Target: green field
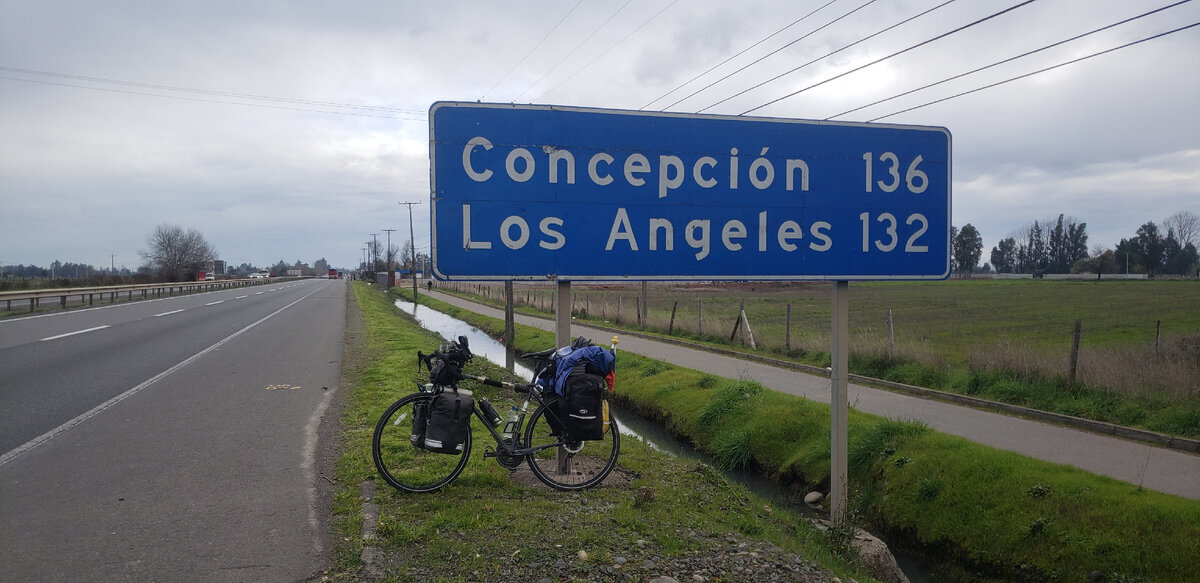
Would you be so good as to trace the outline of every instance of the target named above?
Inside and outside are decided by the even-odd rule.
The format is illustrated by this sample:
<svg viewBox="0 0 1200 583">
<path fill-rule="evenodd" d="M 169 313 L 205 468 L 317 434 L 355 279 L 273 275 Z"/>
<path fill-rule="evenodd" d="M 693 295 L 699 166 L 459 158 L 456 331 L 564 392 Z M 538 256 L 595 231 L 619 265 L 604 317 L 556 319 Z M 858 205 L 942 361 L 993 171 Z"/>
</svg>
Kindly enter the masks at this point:
<svg viewBox="0 0 1200 583">
<path fill-rule="evenodd" d="M 850 283 L 851 370 L 858 374 L 1142 428 L 1185 437 L 1200 437 L 1200 281 L 953 280 L 936 282 Z M 648 285 L 649 311 L 644 330 L 728 347 L 740 307 L 744 306 L 759 352 L 821 366 L 829 365 L 830 285 L 823 283 L 722 283 L 703 285 Z M 636 329 L 640 285 L 573 285 L 575 317 Z M 551 285 L 516 284 L 517 309 L 551 312 Z M 504 294 L 499 284 L 446 284 L 500 306 Z M 1075 320 L 1082 321 L 1076 384 L 1067 381 Z M 894 353 L 888 354 L 888 309 L 894 327 Z"/>
<path fill-rule="evenodd" d="M 891 534 L 892 541 L 927 554 L 937 564 L 937 580 L 992 581 L 1083 581 L 1098 573 L 1107 581 L 1195 581 L 1200 505 L 1195 501 L 1149 491 L 1134 485 L 983 446 L 934 431 L 919 423 L 893 421 L 851 410 L 849 421 L 850 511 L 852 519 Z M 827 487 L 830 451 L 828 406 L 768 390 L 749 380 L 724 379 L 623 352 L 619 358 L 616 398 L 627 407 L 659 421 L 727 467 L 744 467 L 775 479 L 798 494 Z M 553 342 L 553 334 L 518 326 L 515 347 L 531 351 Z M 496 334 L 503 323 L 433 301 L 422 301 Z M 747 516 L 740 528 L 753 532 L 763 516 Z M 662 474 L 656 469 L 643 472 L 645 478 Z"/>
</svg>

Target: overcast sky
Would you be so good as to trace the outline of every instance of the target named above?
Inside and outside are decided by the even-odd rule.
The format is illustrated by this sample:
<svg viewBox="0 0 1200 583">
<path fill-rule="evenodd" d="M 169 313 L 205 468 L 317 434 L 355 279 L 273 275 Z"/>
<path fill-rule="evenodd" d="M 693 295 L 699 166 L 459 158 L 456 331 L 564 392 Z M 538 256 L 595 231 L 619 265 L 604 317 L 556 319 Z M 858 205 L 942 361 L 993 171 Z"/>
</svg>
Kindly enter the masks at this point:
<svg viewBox="0 0 1200 583">
<path fill-rule="evenodd" d="M 57 260 L 137 268 L 150 231 L 161 222 L 199 229 L 230 264 L 326 259 L 339 268 L 357 266 L 369 235 L 393 227 L 393 245 L 408 239 L 408 210 L 400 201 L 420 201 L 413 214 L 418 249 L 429 247 L 428 107 L 437 100 L 475 100 L 734 115 L 1016 5 L 1018 0 L 960 0 L 827 58 L 820 57 L 940 4 L 945 0 L 876 1 L 813 33 L 866 0 L 693 1 L 377 2 L 282 1 L 130 2 L 0 0 L 0 264 L 41 264 Z M 975 225 L 985 238 L 983 262 L 999 239 L 1034 221 L 1066 215 L 1087 223 L 1091 245 L 1113 246 L 1148 220 L 1158 222 L 1179 210 L 1200 211 L 1200 26 L 1003 85 L 886 118 L 880 122 L 944 126 L 953 133 L 953 223 Z M 1169 0 L 1041 0 L 753 112 L 752 116 L 822 119 L 1172 4 Z M 1190 2 L 1025 58 L 833 119 L 862 122 L 1199 22 L 1200 2 Z M 815 59 L 815 63 L 752 90 L 745 90 Z"/>
</svg>

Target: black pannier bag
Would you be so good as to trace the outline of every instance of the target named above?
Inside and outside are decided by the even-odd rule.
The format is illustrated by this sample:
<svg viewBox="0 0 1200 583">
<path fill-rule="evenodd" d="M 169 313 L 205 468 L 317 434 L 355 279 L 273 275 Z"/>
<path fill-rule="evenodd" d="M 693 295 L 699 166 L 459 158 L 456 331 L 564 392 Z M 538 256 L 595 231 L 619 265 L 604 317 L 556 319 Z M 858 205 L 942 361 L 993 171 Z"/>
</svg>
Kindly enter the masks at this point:
<svg viewBox="0 0 1200 583">
<path fill-rule="evenodd" d="M 604 398 L 607 386 L 603 376 L 588 372 L 587 365 L 581 364 L 574 367 L 563 385 L 564 393 L 558 400 L 559 416 L 566 426 L 567 432 L 572 439 L 580 441 L 591 440 L 602 440 L 605 429 L 605 421 L 603 412 Z"/>
<path fill-rule="evenodd" d="M 428 421 L 424 438 L 424 448 L 436 453 L 461 454 L 470 432 L 469 424 L 474 405 L 472 394 L 466 390 L 449 388 L 434 396 L 429 402 Z"/>
</svg>

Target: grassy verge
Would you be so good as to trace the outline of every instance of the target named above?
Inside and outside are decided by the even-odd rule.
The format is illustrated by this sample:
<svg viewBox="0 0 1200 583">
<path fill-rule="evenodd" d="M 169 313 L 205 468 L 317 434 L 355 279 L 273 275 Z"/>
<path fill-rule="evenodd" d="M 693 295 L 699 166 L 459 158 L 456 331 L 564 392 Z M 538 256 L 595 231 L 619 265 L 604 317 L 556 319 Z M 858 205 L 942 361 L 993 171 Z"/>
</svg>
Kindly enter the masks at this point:
<svg viewBox="0 0 1200 583">
<path fill-rule="evenodd" d="M 1200 338 L 1200 290 L 1195 282 L 1049 282 L 1010 281 L 911 283 L 857 283 L 851 287 L 851 373 L 1178 436 L 1200 439 Z M 829 323 L 828 286 L 757 284 L 745 289 L 661 289 L 652 294 L 647 326 L 630 323 L 636 294 L 626 290 L 621 321 L 614 321 L 617 290 L 587 290 L 587 303 L 576 297 L 576 320 L 664 335 L 727 349 L 740 350 L 822 367 L 829 366 Z M 756 351 L 728 342 L 728 336 L 695 333 L 697 298 L 705 305 L 705 330 L 730 331 L 743 302 L 761 347 Z M 1085 321 L 1078 382 L 1068 382 L 1067 355 L 1074 318 Z M 896 306 L 897 355 L 888 355 L 884 322 L 889 307 Z M 793 303 L 793 342 L 783 343 L 783 317 L 786 303 Z M 453 292 L 502 307 L 503 294 L 481 288 L 483 295 Z M 1154 350 L 1155 318 L 1162 320 L 1165 340 L 1161 351 Z M 544 316 L 538 302 L 524 309 Z M 669 316 L 678 301 L 674 326 Z M 732 314 L 723 320 L 713 314 Z"/>
<path fill-rule="evenodd" d="M 775 508 L 707 467 L 666 457 L 634 439 L 623 439 L 619 472 L 631 481 L 621 487 L 603 487 L 580 493 L 560 493 L 537 486 L 522 486 L 510 480 L 509 472 L 482 456 L 486 430 L 474 423 L 476 448 L 466 469 L 456 482 L 435 495 L 409 495 L 393 490 L 377 477 L 370 456 L 370 438 L 377 417 L 391 401 L 406 393 L 424 376 L 417 370 L 415 351 L 433 349 L 441 340 L 422 330 L 392 304 L 392 300 L 367 285 L 355 283 L 353 288 L 364 326 L 360 365 L 347 367 L 353 392 L 344 411 L 344 453 L 339 463 L 333 519 L 339 541 L 336 563 L 326 578 L 330 580 L 359 580 L 363 547 L 361 484 L 374 482 L 380 511 L 377 538 L 369 542 L 382 553 L 379 562 L 388 581 L 537 581 L 545 577 L 555 581 L 590 581 L 649 580 L 652 573 L 667 572 L 671 565 L 686 564 L 689 557 L 708 557 L 742 544 L 805 556 L 842 576 L 869 581 L 860 570 L 837 554 L 827 538 L 799 514 Z M 512 397 L 484 387 L 470 387 L 503 410 Z M 477 358 L 467 371 L 502 378 L 504 371 Z M 745 576 L 729 573 L 707 573 L 706 581 L 745 581 Z M 672 574 L 684 581 L 692 574 Z M 531 336 L 528 343 L 542 342 Z"/>
<path fill-rule="evenodd" d="M 947 578 L 975 572 L 1001 580 L 1085 580 L 1094 572 L 1104 573 L 1107 581 L 1200 581 L 1194 558 L 1200 555 L 1200 502 L 1154 492 L 1076 469 L 1035 460 L 938 433 L 919 424 L 898 422 L 850 411 L 851 514 L 902 542 L 946 562 Z M 664 423 L 669 429 L 712 454 L 722 465 L 749 467 L 802 491 L 827 486 L 829 467 L 829 406 L 767 390 L 751 381 L 723 379 L 623 352 L 619 357 L 618 395 L 626 406 Z M 516 342 L 518 349 L 539 349 L 554 343 L 552 334 L 519 326 Z M 502 322 L 434 302 L 436 308 L 488 330 L 500 330 Z"/>
</svg>

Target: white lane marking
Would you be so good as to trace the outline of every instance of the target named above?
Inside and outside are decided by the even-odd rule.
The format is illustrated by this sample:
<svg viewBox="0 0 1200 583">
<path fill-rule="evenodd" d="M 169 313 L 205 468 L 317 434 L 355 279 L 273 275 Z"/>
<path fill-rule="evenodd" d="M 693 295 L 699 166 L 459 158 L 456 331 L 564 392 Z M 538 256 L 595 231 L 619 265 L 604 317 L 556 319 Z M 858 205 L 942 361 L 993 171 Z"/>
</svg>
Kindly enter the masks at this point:
<svg viewBox="0 0 1200 583">
<path fill-rule="evenodd" d="M 316 483 L 317 479 L 316 462 L 320 422 L 331 402 L 337 387 L 325 393 L 321 401 L 310 417 L 304 429 L 304 442 L 301 452 L 301 469 L 307 483 L 308 513 L 308 522 L 314 533 L 319 529 L 318 509 L 319 503 Z M 313 551 L 320 556 L 324 550 L 320 537 L 313 537 Z"/>
<path fill-rule="evenodd" d="M 164 371 L 63 424 L 0 456 L 0 467 L 57 436 L 73 428 L 179 370 L 262 323 L 315 294 L 318 289 L 286 305 L 266 316 L 254 322 Z"/>
<path fill-rule="evenodd" d="M 226 300 L 217 300 L 219 301 L 210 302 L 205 304 L 205 306 L 211 306 L 219 304 L 224 302 Z"/>
<path fill-rule="evenodd" d="M 260 291 L 258 292 L 256 292 L 255 295 L 261 295 L 265 292 Z"/>
<path fill-rule="evenodd" d="M 180 309 L 176 310 L 160 313 L 153 316 L 154 317 L 160 317 L 174 314 L 179 313 L 185 311 L 184 309 Z"/>
<path fill-rule="evenodd" d="M 233 299 L 243 299 L 248 297 L 248 295 L 241 295 L 243 296 L 238 296 Z"/>
<path fill-rule="evenodd" d="M 71 336 L 86 333 L 103 329 L 110 327 L 109 324 L 86 329 L 53 336 L 40 339 L 40 341 L 49 341 Z"/>
</svg>

